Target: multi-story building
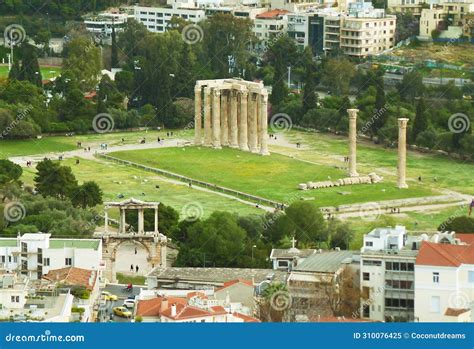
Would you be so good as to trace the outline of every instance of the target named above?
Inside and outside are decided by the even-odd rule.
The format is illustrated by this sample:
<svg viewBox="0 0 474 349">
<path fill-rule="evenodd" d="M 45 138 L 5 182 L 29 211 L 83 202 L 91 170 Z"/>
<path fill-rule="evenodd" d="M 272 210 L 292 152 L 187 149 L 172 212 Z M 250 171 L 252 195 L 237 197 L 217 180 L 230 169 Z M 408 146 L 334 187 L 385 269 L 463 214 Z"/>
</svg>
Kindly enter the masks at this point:
<svg viewBox="0 0 474 349">
<path fill-rule="evenodd" d="M 318 11 L 317 13 L 313 13 L 309 12 L 305 13 L 294 13 L 288 14 L 288 35 L 296 41 L 298 46 L 302 49 L 309 45 L 310 45 L 314 54 L 319 55 L 324 52 L 324 42 L 325 16 Z"/>
<path fill-rule="evenodd" d="M 425 39 L 431 39 L 433 31 L 439 31 L 440 37 L 451 39 L 457 39 L 466 34 L 466 28 L 472 27 L 472 22 L 469 22 L 474 12 L 474 0 L 465 0 L 467 1 L 445 2 L 433 5 L 428 8 L 422 9 L 419 25 L 419 30 L 420 38 Z M 471 31 L 468 29 L 467 34 Z"/>
<path fill-rule="evenodd" d="M 40 279 L 51 270 L 69 267 L 75 267 L 97 271 L 99 274 L 103 268 L 102 257 L 102 243 L 100 239 L 60 239 L 50 238 L 51 234 L 38 233 L 20 235 L 16 238 L 0 238 L 0 270 L 19 273 L 27 276 L 32 280 Z"/>
<path fill-rule="evenodd" d="M 95 34 L 104 38 L 109 38 L 112 33 L 112 29 L 114 26 L 116 33 L 123 31 L 126 23 L 129 19 L 134 17 L 126 13 L 105 12 L 94 16 L 87 17 L 84 21 L 85 26 L 87 31 Z"/>
<path fill-rule="evenodd" d="M 287 17 L 288 11 L 276 9 L 276 10 L 267 11 L 257 15 L 254 21 L 253 31 L 255 35 L 260 42 L 260 45 L 265 46 L 271 40 L 276 37 L 281 33 L 285 33 L 287 29 L 287 24 L 288 22 Z"/>
<path fill-rule="evenodd" d="M 423 242 L 416 260 L 415 269 L 415 320 L 422 322 L 474 322 L 474 243 L 456 245 L 441 243 Z"/>
<path fill-rule="evenodd" d="M 360 271 L 360 282 L 363 298 L 360 317 L 376 321 L 414 321 L 414 268 L 419 244 L 416 240 L 409 243 L 405 227 L 399 225 L 394 228 L 377 228 L 364 236 L 363 246 L 361 250 Z"/>
</svg>

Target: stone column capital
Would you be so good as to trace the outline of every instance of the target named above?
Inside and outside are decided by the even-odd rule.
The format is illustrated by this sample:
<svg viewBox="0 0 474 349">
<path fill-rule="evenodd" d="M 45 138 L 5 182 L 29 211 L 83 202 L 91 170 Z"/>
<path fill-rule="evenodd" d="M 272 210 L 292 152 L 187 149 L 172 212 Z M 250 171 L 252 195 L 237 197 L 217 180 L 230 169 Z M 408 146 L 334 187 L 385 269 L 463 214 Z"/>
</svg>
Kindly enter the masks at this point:
<svg viewBox="0 0 474 349">
<path fill-rule="evenodd" d="M 398 118 L 398 124 L 399 128 L 407 128 L 407 126 L 409 119 L 407 118 Z"/>
<path fill-rule="evenodd" d="M 249 92 L 245 90 L 240 90 L 242 91 L 238 91 L 238 93 L 242 98 L 246 98 L 247 97 Z"/>
<path fill-rule="evenodd" d="M 217 97 L 221 95 L 221 90 L 218 88 L 213 88 L 212 92 L 215 97 Z"/>
<path fill-rule="evenodd" d="M 200 93 L 202 89 L 201 86 L 195 86 L 194 91 L 196 93 Z"/>
<path fill-rule="evenodd" d="M 354 119 L 358 117 L 357 116 L 359 111 L 359 109 L 347 109 L 348 114 L 350 119 Z"/>
</svg>

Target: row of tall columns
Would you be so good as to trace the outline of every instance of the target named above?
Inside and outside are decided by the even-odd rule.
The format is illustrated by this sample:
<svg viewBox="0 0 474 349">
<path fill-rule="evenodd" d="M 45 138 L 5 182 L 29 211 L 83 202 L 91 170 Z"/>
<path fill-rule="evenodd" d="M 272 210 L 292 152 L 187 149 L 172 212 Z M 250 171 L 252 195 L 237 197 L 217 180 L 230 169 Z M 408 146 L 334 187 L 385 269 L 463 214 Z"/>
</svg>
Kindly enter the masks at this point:
<svg viewBox="0 0 474 349">
<path fill-rule="evenodd" d="M 408 188 L 406 181 L 406 138 L 407 126 L 409 119 L 405 118 L 399 118 L 398 121 L 399 130 L 398 137 L 398 155 L 397 178 L 397 188 Z M 357 109 L 348 109 L 349 121 L 349 176 L 351 177 L 355 177 L 359 176 L 357 169 L 357 117 L 359 110 Z"/>
<path fill-rule="evenodd" d="M 264 155 L 269 155 L 267 142 L 268 132 L 268 118 L 267 114 L 268 102 L 268 96 L 265 89 L 257 89 L 248 91 L 244 90 L 227 89 L 216 87 L 212 88 L 205 86 L 203 95 L 200 87 L 195 87 L 195 144 L 201 144 L 219 149 L 223 146 L 227 146 Z M 204 126 L 204 140 L 202 143 L 202 126 Z"/>
<path fill-rule="evenodd" d="M 138 212 L 138 229 L 137 234 L 145 234 L 144 223 L 145 219 L 144 218 L 144 208 L 139 208 L 135 210 L 139 211 Z M 120 212 L 119 227 L 118 233 L 126 233 L 126 208 L 120 208 Z M 154 210 L 154 233 L 158 233 L 158 209 L 157 206 Z M 104 211 L 105 226 L 104 231 L 108 233 L 108 212 L 106 208 Z"/>
</svg>

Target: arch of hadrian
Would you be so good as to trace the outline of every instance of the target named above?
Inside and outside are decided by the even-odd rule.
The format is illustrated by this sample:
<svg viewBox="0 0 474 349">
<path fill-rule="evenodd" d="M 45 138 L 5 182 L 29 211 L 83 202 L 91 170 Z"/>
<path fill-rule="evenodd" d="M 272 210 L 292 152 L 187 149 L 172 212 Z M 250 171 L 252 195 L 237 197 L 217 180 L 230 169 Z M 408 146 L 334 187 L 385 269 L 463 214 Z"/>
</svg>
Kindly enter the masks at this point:
<svg viewBox="0 0 474 349">
<path fill-rule="evenodd" d="M 217 80 L 198 80 L 195 86 L 195 144 L 213 147 L 219 149 L 223 146 L 227 146 L 264 155 L 269 155 L 267 144 L 268 134 L 268 93 L 262 83 L 251 82 L 238 79 L 221 79 Z"/>
</svg>

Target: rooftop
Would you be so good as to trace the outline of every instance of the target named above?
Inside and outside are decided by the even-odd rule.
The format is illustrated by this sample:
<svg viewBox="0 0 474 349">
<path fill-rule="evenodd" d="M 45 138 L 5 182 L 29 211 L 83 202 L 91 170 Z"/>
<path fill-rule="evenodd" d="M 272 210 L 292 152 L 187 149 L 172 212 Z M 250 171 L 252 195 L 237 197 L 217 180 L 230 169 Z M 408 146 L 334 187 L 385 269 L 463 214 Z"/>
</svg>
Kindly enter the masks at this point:
<svg viewBox="0 0 474 349">
<path fill-rule="evenodd" d="M 98 274 L 94 271 L 80 268 L 72 267 L 67 267 L 65 268 L 50 270 L 45 276 L 44 274 L 43 279 L 53 282 L 63 283 L 70 286 L 82 286 L 90 290 L 93 289 Z"/>
<path fill-rule="evenodd" d="M 282 258 L 291 258 L 291 259 L 295 257 L 305 258 L 311 255 L 317 251 L 314 249 L 304 249 L 290 248 L 288 249 L 272 249 L 272 251 L 270 257 L 271 259 Z"/>
<path fill-rule="evenodd" d="M 220 291 L 234 285 L 239 283 L 242 284 L 246 285 L 250 287 L 253 287 L 252 281 L 251 280 L 247 280 L 237 279 L 235 280 L 233 280 L 225 282 L 223 286 L 217 289 L 216 290 L 216 291 Z"/>
<path fill-rule="evenodd" d="M 70 248 L 91 249 L 98 250 L 100 243 L 100 239 L 50 239 L 49 248 L 54 249 L 66 248 Z"/>
<path fill-rule="evenodd" d="M 343 263 L 350 263 L 355 252 L 356 251 L 327 251 L 329 252 L 317 253 L 312 255 L 307 258 L 293 269 L 293 271 L 307 271 L 312 272 L 333 273 L 337 272 Z"/>
<path fill-rule="evenodd" d="M 474 264 L 474 244 L 468 245 L 457 245 L 434 243 L 424 241 L 421 246 L 419 253 L 416 259 L 416 265 L 446 266 L 451 267 L 458 267 L 463 264 Z"/>
<path fill-rule="evenodd" d="M 268 279 L 284 283 L 286 280 L 287 273 L 282 271 L 267 269 L 226 268 L 182 268 L 171 267 L 167 268 L 156 268 L 147 275 L 149 277 L 155 277 L 161 280 L 167 280 L 175 282 L 179 281 L 183 282 L 206 283 L 221 287 L 230 280 L 242 279 L 249 280 L 253 280 L 254 284 L 258 284 Z"/>
<path fill-rule="evenodd" d="M 257 15 L 256 18 L 259 19 L 275 19 L 279 17 L 288 13 L 289 13 L 289 11 L 280 9 L 275 9 Z"/>
<path fill-rule="evenodd" d="M 147 300 L 142 300 L 138 301 L 136 314 L 140 316 L 160 316 L 160 311 L 162 302 L 165 298 L 168 302 L 168 305 L 180 303 L 184 305 L 188 303 L 185 299 L 177 297 L 157 297 Z"/>
</svg>

